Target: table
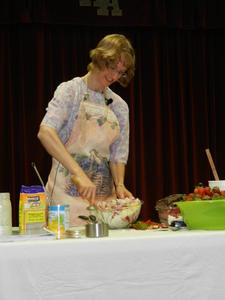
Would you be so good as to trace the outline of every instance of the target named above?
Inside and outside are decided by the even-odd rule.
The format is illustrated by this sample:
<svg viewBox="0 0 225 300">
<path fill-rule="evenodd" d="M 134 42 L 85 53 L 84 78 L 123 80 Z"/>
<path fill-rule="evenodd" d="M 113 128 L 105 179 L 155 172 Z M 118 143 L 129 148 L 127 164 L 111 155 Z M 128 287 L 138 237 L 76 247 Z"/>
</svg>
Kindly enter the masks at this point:
<svg viewBox="0 0 225 300">
<path fill-rule="evenodd" d="M 225 299 L 225 231 L 192 231 L 186 230 L 174 231 L 137 231 L 133 229 L 125 230 L 110 230 L 109 237 L 56 240 L 32 240 L 0 243 L 0 300 L 23 300 L 60 300 L 96 300 L 127 299 L 131 300 L 154 299 L 204 300 L 209 299 L 220 300 Z"/>
</svg>

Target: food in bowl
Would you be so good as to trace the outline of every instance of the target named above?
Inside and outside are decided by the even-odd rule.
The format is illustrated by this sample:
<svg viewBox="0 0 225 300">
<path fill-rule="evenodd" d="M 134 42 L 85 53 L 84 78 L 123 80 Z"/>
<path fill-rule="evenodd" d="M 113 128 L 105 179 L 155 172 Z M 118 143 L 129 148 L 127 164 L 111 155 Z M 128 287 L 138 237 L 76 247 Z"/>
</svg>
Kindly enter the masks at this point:
<svg viewBox="0 0 225 300">
<path fill-rule="evenodd" d="M 95 203 L 96 212 L 95 213 L 98 220 L 99 221 L 108 224 L 109 228 L 114 229 L 125 228 L 127 227 L 136 221 L 139 215 L 141 210 L 141 206 L 143 202 L 139 199 L 138 198 L 134 199 L 127 198 L 123 199 L 115 199 L 103 201 L 99 201 Z"/>
<path fill-rule="evenodd" d="M 197 184 L 199 185 L 196 185 L 193 192 L 183 196 L 184 201 L 188 201 L 205 200 L 212 200 L 225 199 L 225 191 L 216 186 L 213 187 L 205 186 L 201 183 Z"/>
<path fill-rule="evenodd" d="M 169 219 L 169 218 L 174 220 L 180 217 L 180 212 L 178 208 L 173 205 L 174 202 L 183 201 L 183 198 L 184 194 L 172 194 L 157 201 L 156 204 L 155 208 L 158 213 L 159 220 L 161 224 L 163 224 L 168 225 L 170 220 Z"/>
<path fill-rule="evenodd" d="M 202 184 L 198 184 L 194 189 L 193 193 L 190 193 L 184 196 L 184 201 L 176 202 L 175 203 L 179 208 L 186 224 L 189 229 L 217 230 L 225 230 L 225 191 L 220 191 L 219 187 L 215 187 L 211 188 Z"/>
</svg>

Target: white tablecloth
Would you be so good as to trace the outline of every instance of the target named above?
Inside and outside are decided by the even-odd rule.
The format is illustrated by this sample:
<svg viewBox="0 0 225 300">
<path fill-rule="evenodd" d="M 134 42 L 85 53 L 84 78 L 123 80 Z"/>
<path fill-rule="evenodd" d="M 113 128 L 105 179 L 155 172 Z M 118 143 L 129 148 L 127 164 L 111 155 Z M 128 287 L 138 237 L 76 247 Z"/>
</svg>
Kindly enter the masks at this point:
<svg viewBox="0 0 225 300">
<path fill-rule="evenodd" d="M 225 231 L 182 231 L 172 232 L 121 230 L 110 231 L 109 237 L 95 239 L 91 238 L 56 240 L 33 240 L 10 242 L 0 242 L 0 300 L 23 300 L 60 300 L 88 300 L 127 299 L 131 300 L 156 299 L 199 300 L 204 299 L 225 300 Z"/>
</svg>

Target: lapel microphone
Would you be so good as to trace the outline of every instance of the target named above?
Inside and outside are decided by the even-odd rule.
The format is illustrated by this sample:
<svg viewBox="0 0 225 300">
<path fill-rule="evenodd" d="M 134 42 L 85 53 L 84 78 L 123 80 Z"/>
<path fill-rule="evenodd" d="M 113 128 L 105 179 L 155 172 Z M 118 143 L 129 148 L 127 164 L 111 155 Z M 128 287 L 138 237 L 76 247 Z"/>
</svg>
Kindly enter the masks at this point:
<svg viewBox="0 0 225 300">
<path fill-rule="evenodd" d="M 113 99 L 112 98 L 106 99 L 105 97 L 105 103 L 107 106 L 111 104 L 113 101 Z"/>
</svg>

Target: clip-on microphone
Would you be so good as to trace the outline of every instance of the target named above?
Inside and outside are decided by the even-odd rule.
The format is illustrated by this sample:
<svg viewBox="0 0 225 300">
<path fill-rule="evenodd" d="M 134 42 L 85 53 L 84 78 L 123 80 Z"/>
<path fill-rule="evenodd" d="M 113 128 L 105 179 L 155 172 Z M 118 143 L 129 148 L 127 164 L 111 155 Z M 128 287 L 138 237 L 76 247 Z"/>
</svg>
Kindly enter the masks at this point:
<svg viewBox="0 0 225 300">
<path fill-rule="evenodd" d="M 105 97 L 105 103 L 107 106 L 111 104 L 113 101 L 113 99 L 112 98 L 106 99 Z"/>
</svg>

